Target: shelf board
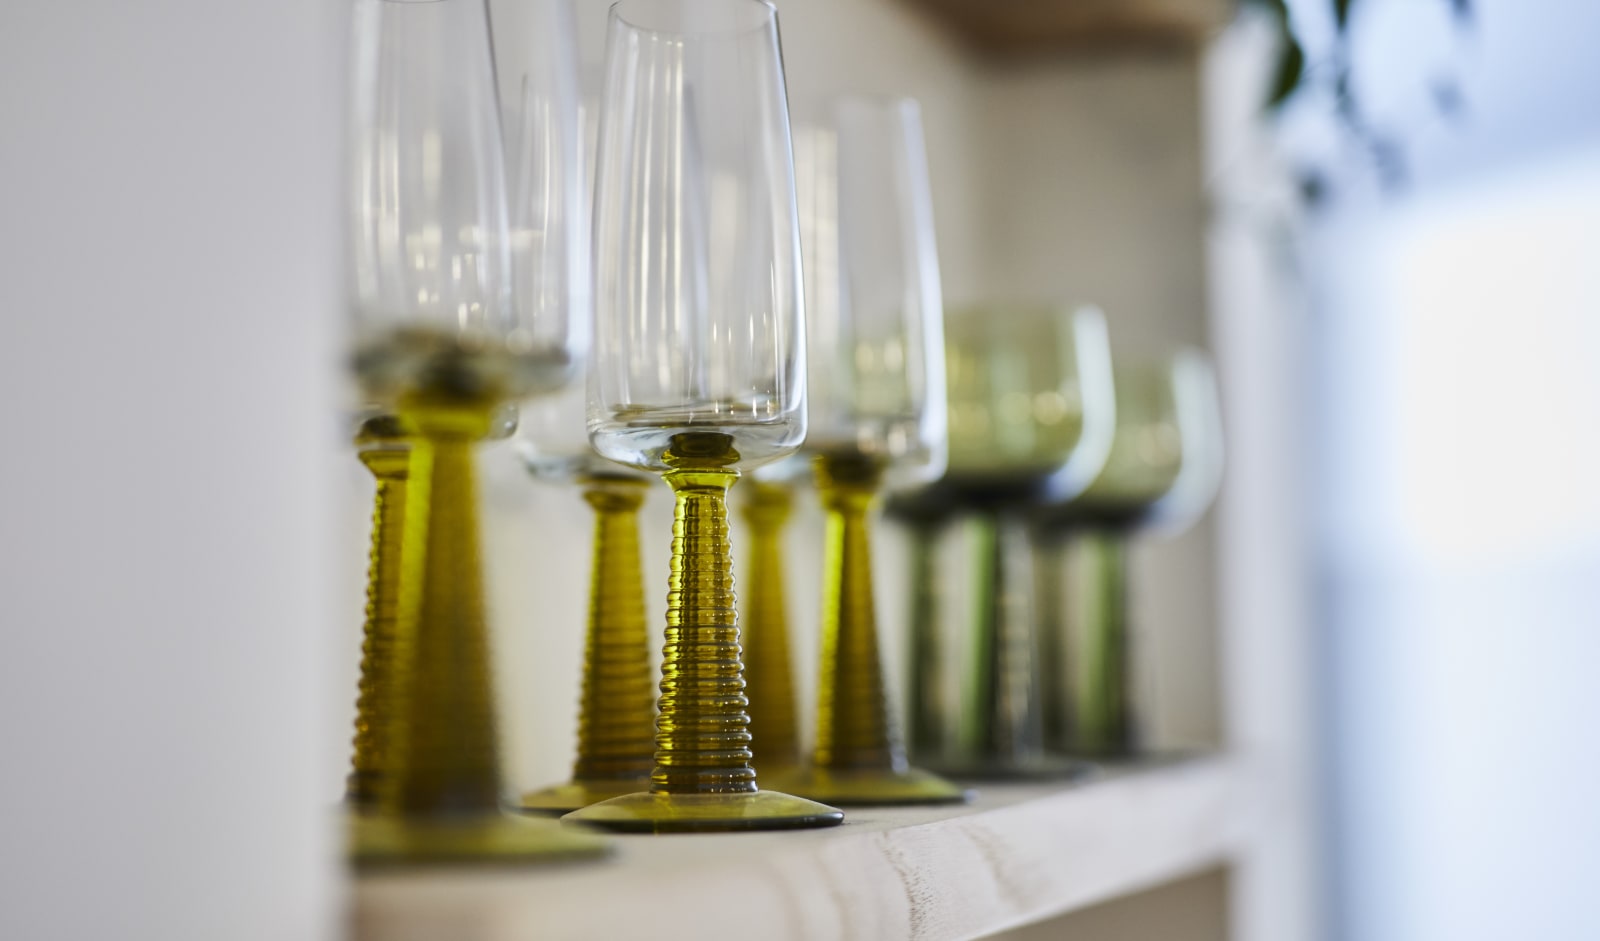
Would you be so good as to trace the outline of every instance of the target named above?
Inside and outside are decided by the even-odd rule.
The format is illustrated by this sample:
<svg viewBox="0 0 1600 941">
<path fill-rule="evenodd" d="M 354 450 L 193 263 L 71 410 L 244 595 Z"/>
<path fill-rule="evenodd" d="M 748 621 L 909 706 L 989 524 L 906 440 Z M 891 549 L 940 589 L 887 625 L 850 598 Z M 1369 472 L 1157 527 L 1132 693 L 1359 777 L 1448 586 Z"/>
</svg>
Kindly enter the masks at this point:
<svg viewBox="0 0 1600 941">
<path fill-rule="evenodd" d="M 908 0 L 940 20 L 974 46 L 985 51 L 1006 54 L 1050 52 L 1063 49 L 1123 51 L 1144 48 L 1191 48 L 1227 24 L 1235 9 L 1237 0 Z"/>
<path fill-rule="evenodd" d="M 1225 862 L 1238 844 L 1239 776 L 1233 762 L 1215 755 L 1125 771 L 1071 787 L 1030 785 L 987 786 L 974 804 L 957 808 L 848 810 L 846 824 L 830 830 L 726 835 L 617 837 L 618 851 L 611 860 L 560 868 L 373 873 L 357 877 L 354 895 L 354 936 L 361 941 L 514 941 L 640 938 L 662 941 L 731 937 L 808 941 L 972 938 L 1104 901 Z"/>
</svg>

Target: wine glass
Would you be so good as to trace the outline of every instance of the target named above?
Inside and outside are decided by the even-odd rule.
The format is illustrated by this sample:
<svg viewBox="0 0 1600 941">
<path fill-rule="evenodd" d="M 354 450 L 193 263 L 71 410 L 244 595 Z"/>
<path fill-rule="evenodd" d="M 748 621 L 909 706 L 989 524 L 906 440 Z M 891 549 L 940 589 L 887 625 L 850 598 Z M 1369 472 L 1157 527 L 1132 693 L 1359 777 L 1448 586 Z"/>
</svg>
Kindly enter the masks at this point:
<svg viewBox="0 0 1600 941">
<path fill-rule="evenodd" d="M 649 475 L 602 459 L 590 447 L 586 432 L 586 386 L 581 375 L 568 388 L 523 405 L 515 446 L 534 481 L 578 487 L 595 514 L 576 758 L 568 782 L 523 794 L 515 804 L 520 810 L 563 813 L 642 788 L 653 766 L 654 696 L 638 537 L 638 512 L 648 492 Z M 536 311 L 563 307 L 571 312 L 572 334 L 587 346 L 593 313 L 589 255 L 593 109 L 581 106 L 571 6 L 566 0 L 534 0 L 521 6 L 525 31 L 566 40 L 537 48 L 516 85 L 519 104 L 509 121 L 512 230 L 527 250 L 521 252 L 513 296 Z"/>
<path fill-rule="evenodd" d="M 946 438 L 942 302 L 919 106 L 909 99 L 845 98 L 836 103 L 832 125 L 815 133 L 801 194 L 809 227 L 807 246 L 813 300 L 808 319 L 810 369 L 809 430 L 804 450 L 812 459 L 818 493 L 827 516 L 824 599 L 816 739 L 809 768 L 784 783 L 805 796 L 840 805 L 938 803 L 965 800 L 965 789 L 909 765 L 885 692 L 877 627 L 867 518 L 887 476 L 901 483 L 927 480 L 944 470 Z"/>
<path fill-rule="evenodd" d="M 741 633 L 751 724 L 753 762 L 770 784 L 777 780 L 787 787 L 804 762 L 789 636 L 783 537 L 793 511 L 796 490 L 812 477 L 807 455 L 798 452 L 754 470 L 741 489 L 740 513 L 748 546 L 742 581 L 746 586 L 741 614 Z M 839 296 L 836 188 L 836 131 L 813 121 L 792 126 L 792 137 L 808 328 L 831 316 Z M 807 395 L 814 395 L 817 388 L 813 383 Z"/>
<path fill-rule="evenodd" d="M 663 831 L 795 828 L 834 825 L 844 817 L 836 808 L 758 787 L 752 766 L 727 524 L 726 493 L 741 473 L 795 451 L 805 435 L 804 321 L 789 122 L 775 7 L 758 0 L 622 0 L 611 7 L 595 199 L 596 335 L 589 389 L 589 430 L 593 447 L 608 459 L 662 475 L 675 494 L 675 522 L 654 769 L 649 790 L 597 803 L 563 818 L 620 830 Z"/>
<path fill-rule="evenodd" d="M 949 469 L 934 486 L 896 500 L 890 511 L 912 525 L 913 549 L 910 704 L 917 761 L 965 777 L 1071 776 L 1087 770 L 1082 764 L 1054 759 L 1044 749 L 1037 632 L 1030 603 L 1032 589 L 1025 518 L 1032 506 L 1071 497 L 1086 487 L 1107 457 L 1115 418 L 1108 345 L 1103 315 L 1093 307 L 1067 308 L 995 306 L 951 313 L 946 322 L 949 413 Z M 934 540 L 956 519 L 968 524 L 975 552 L 971 569 L 974 619 L 968 631 L 972 651 L 951 651 L 941 643 L 932 561 Z M 941 694 L 942 677 L 962 659 L 974 665 L 959 715 L 951 715 Z"/>
<path fill-rule="evenodd" d="M 355 820 L 352 852 L 358 864 L 468 860 L 530 861 L 603 850 L 595 837 L 501 813 L 500 763 L 478 533 L 474 446 L 503 420 L 507 403 L 557 389 L 571 377 L 574 352 L 567 307 L 560 302 L 541 307 L 515 303 L 511 284 L 523 246 L 514 246 L 507 200 L 503 145 L 485 0 L 356 0 L 351 195 L 353 363 L 365 399 L 397 418 L 410 442 L 390 689 L 381 696 L 373 734 L 387 767 L 379 782 L 376 814 Z"/>
<path fill-rule="evenodd" d="M 1047 746 L 1059 752 L 1105 758 L 1133 758 L 1141 749 L 1132 693 L 1127 593 L 1129 540 L 1138 530 L 1182 531 L 1205 511 L 1220 484 L 1222 464 L 1221 419 L 1214 371 L 1206 354 L 1188 348 L 1165 360 L 1116 367 L 1117 425 L 1111 451 L 1103 470 L 1082 494 L 1044 514 L 1035 536 L 1041 563 L 1041 606 L 1047 616 L 1046 724 Z"/>
</svg>

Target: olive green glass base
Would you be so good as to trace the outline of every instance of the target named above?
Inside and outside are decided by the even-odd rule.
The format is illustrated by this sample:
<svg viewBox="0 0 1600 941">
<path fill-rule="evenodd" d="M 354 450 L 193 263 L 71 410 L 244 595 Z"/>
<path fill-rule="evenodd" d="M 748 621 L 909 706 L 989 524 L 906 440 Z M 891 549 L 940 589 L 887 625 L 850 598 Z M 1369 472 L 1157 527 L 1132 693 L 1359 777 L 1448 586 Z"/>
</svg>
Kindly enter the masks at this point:
<svg viewBox="0 0 1600 941">
<path fill-rule="evenodd" d="M 678 794 L 641 792 L 605 801 L 566 815 L 563 819 L 621 832 L 664 833 L 818 828 L 838 825 L 843 819 L 843 813 L 835 807 L 774 791 L 758 790 L 744 793 L 720 794 Z"/>
<path fill-rule="evenodd" d="M 787 779 L 784 785 L 807 797 L 839 806 L 897 806 L 963 803 L 973 798 L 972 792 L 933 773 L 913 768 L 898 771 L 886 769 L 836 770 L 821 768 L 811 768 Z"/>
<path fill-rule="evenodd" d="M 648 775 L 634 779 L 596 780 L 576 780 L 523 794 L 515 809 L 535 813 L 565 814 L 602 801 L 649 789 Z"/>
<path fill-rule="evenodd" d="M 1097 775 L 1102 769 L 1094 762 L 1059 756 L 1043 754 L 1003 761 L 976 759 L 952 759 L 926 762 L 927 766 L 938 773 L 956 779 L 986 782 L 1061 781 L 1081 780 Z"/>
<path fill-rule="evenodd" d="M 420 821 L 377 816 L 351 816 L 349 825 L 350 859 L 357 867 L 416 866 L 461 864 L 482 865 L 526 865 L 601 857 L 609 852 L 611 846 L 603 837 L 551 821 L 495 815 L 455 820 Z"/>
</svg>

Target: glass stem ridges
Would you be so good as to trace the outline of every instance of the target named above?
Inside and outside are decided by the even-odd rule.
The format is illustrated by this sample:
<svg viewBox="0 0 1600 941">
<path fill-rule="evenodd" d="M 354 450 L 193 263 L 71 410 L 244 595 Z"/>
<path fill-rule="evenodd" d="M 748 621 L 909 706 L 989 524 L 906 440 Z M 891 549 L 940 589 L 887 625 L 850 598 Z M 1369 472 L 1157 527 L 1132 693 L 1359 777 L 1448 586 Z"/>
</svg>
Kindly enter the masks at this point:
<svg viewBox="0 0 1600 941">
<path fill-rule="evenodd" d="M 821 454 L 814 460 L 814 472 L 827 523 L 821 662 L 816 740 L 810 768 L 798 789 L 810 796 L 836 803 L 865 805 L 956 802 L 968 797 L 962 788 L 909 766 L 887 702 L 876 622 L 868 515 L 878 495 L 884 465 L 879 460 L 855 454 Z"/>
<path fill-rule="evenodd" d="M 356 440 L 359 458 L 376 479 L 370 546 L 367 590 L 351 769 L 347 778 L 346 801 L 360 811 L 377 807 L 380 785 L 388 769 L 382 739 L 382 707 L 391 690 L 402 547 L 410 447 L 395 417 L 384 416 L 366 420 Z"/>
<path fill-rule="evenodd" d="M 744 484 L 745 494 L 741 513 L 749 540 L 748 564 L 742 580 L 746 585 L 741 634 L 747 676 L 754 765 L 765 773 L 795 768 L 802 761 L 790 647 L 784 580 L 783 535 L 793 507 L 793 490 L 789 485 L 753 479 Z"/>
<path fill-rule="evenodd" d="M 814 465 L 820 498 L 827 518 L 821 669 L 814 765 L 825 770 L 846 770 L 862 768 L 904 770 L 907 762 L 887 708 L 876 625 L 867 513 L 876 497 L 882 470 L 875 462 L 829 455 L 819 456 Z"/>
<path fill-rule="evenodd" d="M 607 800 L 571 814 L 567 818 L 617 830 L 655 832 L 801 828 L 838 824 L 844 816 L 835 808 L 757 787 L 752 758 L 727 519 L 727 492 L 738 476 L 733 437 L 725 433 L 688 431 L 675 434 L 662 460 L 669 469 L 662 475 L 675 494 L 672 556 L 656 734 L 655 766 L 648 791 Z"/>
<path fill-rule="evenodd" d="M 568 812 L 596 802 L 640 790 L 645 786 L 653 767 L 653 740 L 655 697 L 640 561 L 638 514 L 648 488 L 647 478 L 619 475 L 588 475 L 580 480 L 585 500 L 595 512 L 589 607 L 578 728 L 578 744 L 571 782 L 524 795 L 520 807 L 526 810 Z"/>
<path fill-rule="evenodd" d="M 412 394 L 397 409 L 411 439 L 391 686 L 381 705 L 383 751 L 390 770 L 379 782 L 377 815 L 355 821 L 352 850 L 356 861 L 363 864 L 497 860 L 521 862 L 590 854 L 604 849 L 596 839 L 552 825 L 510 819 L 500 812 L 501 773 L 478 531 L 474 447 L 489 431 L 495 401 L 448 395 Z"/>
<path fill-rule="evenodd" d="M 1043 751 L 1036 650 L 1037 644 L 1032 616 L 1030 574 L 1021 564 L 1029 558 L 1025 529 L 1004 510 L 992 509 L 975 515 L 975 551 L 974 570 L 977 580 L 973 616 L 973 657 L 972 706 L 965 711 L 970 725 L 964 737 L 977 763 L 997 768 L 1036 761 Z"/>
</svg>

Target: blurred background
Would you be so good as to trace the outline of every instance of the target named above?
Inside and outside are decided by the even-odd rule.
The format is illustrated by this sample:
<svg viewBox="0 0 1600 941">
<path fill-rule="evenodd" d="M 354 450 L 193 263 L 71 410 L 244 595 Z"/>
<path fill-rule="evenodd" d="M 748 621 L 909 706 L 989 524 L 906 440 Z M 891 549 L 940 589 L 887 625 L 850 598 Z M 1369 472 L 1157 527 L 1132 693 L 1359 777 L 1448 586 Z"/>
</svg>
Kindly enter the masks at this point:
<svg viewBox="0 0 1600 941">
<path fill-rule="evenodd" d="M 1213 351 L 1223 388 L 1229 467 L 1218 504 L 1199 526 L 1136 546 L 1137 675 L 1157 747 L 1225 747 L 1252 771 L 1251 835 L 1232 866 L 1015 934 L 1019 937 L 1394 941 L 1600 938 L 1600 810 L 1591 794 L 1600 766 L 1600 683 L 1600 368 L 1600 5 L 1577 0 L 779 0 L 792 111 L 799 121 L 841 92 L 911 94 L 923 102 L 945 300 L 1040 299 L 1100 304 L 1117 353 L 1138 356 L 1190 343 Z M 183 0 L 141 5 L 11 0 L 0 13 L 0 368 L 7 440 L 0 463 L 0 938 L 334 938 L 346 896 L 332 826 L 347 757 L 371 483 L 343 439 L 343 270 L 339 218 L 348 10 L 319 0 L 243 5 Z M 562 779 L 571 758 L 587 568 L 588 512 L 574 491 L 532 485 L 508 446 L 485 450 L 487 534 L 511 777 L 518 788 Z M 792 620 L 802 677 L 815 659 L 821 524 L 813 506 L 790 532 Z M 664 585 L 671 506 L 657 489 L 643 519 L 647 584 Z M 602 58 L 605 0 L 576 0 L 582 63 L 592 79 Z M 516 0 L 492 0 L 498 56 L 514 66 L 522 22 Z M 881 585 L 905 584 L 902 535 L 880 526 Z M 891 662 L 903 647 L 904 599 L 888 588 L 879 595 Z"/>
</svg>

